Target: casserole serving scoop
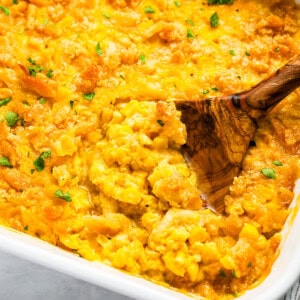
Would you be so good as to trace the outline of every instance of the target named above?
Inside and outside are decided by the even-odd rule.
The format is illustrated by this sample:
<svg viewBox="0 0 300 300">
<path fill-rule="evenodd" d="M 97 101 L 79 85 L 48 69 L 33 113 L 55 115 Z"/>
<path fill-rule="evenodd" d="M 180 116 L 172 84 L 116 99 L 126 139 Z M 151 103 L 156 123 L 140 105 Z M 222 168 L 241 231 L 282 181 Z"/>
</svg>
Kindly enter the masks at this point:
<svg viewBox="0 0 300 300">
<path fill-rule="evenodd" d="M 256 120 L 265 116 L 272 108 L 300 85 L 300 55 L 298 57 L 286 64 L 270 77 L 249 90 L 237 94 L 194 101 L 175 101 L 177 109 L 181 111 L 181 118 L 187 129 L 187 139 L 186 144 L 182 147 L 182 151 L 188 164 L 197 175 L 198 187 L 202 193 L 201 198 L 206 202 L 208 207 L 213 210 L 220 213 L 224 213 L 225 208 L 224 197 L 228 194 L 230 185 L 232 184 L 234 177 L 238 175 L 241 169 L 241 164 L 254 135 L 257 127 Z"/>
</svg>

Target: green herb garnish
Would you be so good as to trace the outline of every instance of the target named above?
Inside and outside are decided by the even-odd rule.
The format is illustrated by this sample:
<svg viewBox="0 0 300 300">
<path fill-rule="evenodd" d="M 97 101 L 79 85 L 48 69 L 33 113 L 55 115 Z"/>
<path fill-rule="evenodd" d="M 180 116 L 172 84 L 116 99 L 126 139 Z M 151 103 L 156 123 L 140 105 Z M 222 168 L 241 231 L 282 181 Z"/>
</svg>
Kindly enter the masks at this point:
<svg viewBox="0 0 300 300">
<path fill-rule="evenodd" d="M 35 60 L 30 57 L 27 59 L 29 63 L 30 62 L 33 66 L 34 65 L 36 64 Z"/>
<path fill-rule="evenodd" d="M 28 66 L 29 75 L 34 77 L 38 76 L 37 75 L 35 67 L 31 66 Z"/>
<path fill-rule="evenodd" d="M 74 101 L 72 100 L 70 100 L 70 103 L 69 101 L 71 109 L 75 108 L 74 107 Z"/>
<path fill-rule="evenodd" d="M 37 73 L 39 73 L 45 70 L 45 68 L 38 64 L 37 64 L 35 60 L 30 57 L 27 60 L 31 65 L 27 67 L 29 72 L 29 75 L 35 77 L 37 76 Z M 45 73 L 48 78 L 52 78 L 54 74 L 52 69 L 50 69 Z"/>
<path fill-rule="evenodd" d="M 38 72 L 41 72 L 45 69 L 39 65 L 34 65 L 32 66 L 28 66 L 29 75 L 35 77 L 36 77 Z"/>
<path fill-rule="evenodd" d="M 27 231 L 29 227 L 28 226 L 27 224 L 25 227 L 24 225 L 24 230 Z"/>
<path fill-rule="evenodd" d="M 202 94 L 203 92 L 203 95 L 207 95 L 209 92 L 209 90 L 203 90 Z"/>
<path fill-rule="evenodd" d="M 283 164 L 279 161 L 273 161 L 272 163 L 276 166 L 283 166 Z"/>
<path fill-rule="evenodd" d="M 231 50 L 229 51 L 230 55 L 234 56 L 235 55 L 235 51 L 233 50 Z"/>
<path fill-rule="evenodd" d="M 89 93 L 83 94 L 83 98 L 89 101 L 90 101 L 94 98 L 95 94 L 95 92 L 93 92 Z"/>
<path fill-rule="evenodd" d="M 182 5 L 180 1 L 174 1 L 174 4 L 176 7 L 180 7 Z"/>
<path fill-rule="evenodd" d="M 59 190 L 57 190 L 54 194 L 56 197 L 57 198 L 61 199 L 67 202 L 71 202 L 72 200 L 71 196 L 70 196 L 69 192 L 64 193 L 63 191 Z"/>
<path fill-rule="evenodd" d="M 17 123 L 18 119 L 18 114 L 17 114 L 13 112 L 7 112 L 5 116 L 5 118 L 7 122 L 8 126 L 12 127 L 13 126 Z"/>
<path fill-rule="evenodd" d="M 53 71 L 54 72 L 52 69 L 50 69 L 46 72 L 46 76 L 49 78 L 52 78 L 54 75 Z"/>
<path fill-rule="evenodd" d="M 9 167 L 7 168 L 12 168 L 12 166 L 8 158 L 6 157 L 0 157 L 0 166 Z"/>
<path fill-rule="evenodd" d="M 48 18 L 45 18 L 42 24 L 44 26 L 46 26 L 48 24 L 49 20 Z"/>
<path fill-rule="evenodd" d="M 192 39 L 194 38 L 194 35 L 192 31 L 188 28 L 187 31 L 187 38 Z"/>
<path fill-rule="evenodd" d="M 161 127 L 164 127 L 165 125 L 164 121 L 160 119 L 158 119 L 157 122 Z"/>
<path fill-rule="evenodd" d="M 276 173 L 274 169 L 270 168 L 263 168 L 262 167 L 261 172 L 265 177 L 272 179 L 275 179 L 276 177 Z"/>
<path fill-rule="evenodd" d="M 250 52 L 249 51 L 245 51 L 245 55 L 247 56 L 251 56 Z"/>
<path fill-rule="evenodd" d="M 45 104 L 47 101 L 47 99 L 45 98 L 39 98 L 39 103 L 41 104 Z"/>
<path fill-rule="evenodd" d="M 219 272 L 219 276 L 220 276 L 224 278 L 226 277 L 226 274 L 224 270 L 220 269 Z"/>
<path fill-rule="evenodd" d="M 144 12 L 148 14 L 154 14 L 155 12 L 155 11 L 151 6 L 147 6 L 144 8 Z"/>
<path fill-rule="evenodd" d="M 110 16 L 106 13 L 102 13 L 102 14 L 106 19 L 110 19 Z"/>
<path fill-rule="evenodd" d="M 51 156 L 51 150 L 47 150 L 49 151 L 42 152 L 41 154 L 33 163 L 37 171 L 41 172 L 44 168 L 45 166 L 45 159 Z"/>
<path fill-rule="evenodd" d="M 186 19 L 185 22 L 192 26 L 194 26 L 195 25 L 193 21 L 190 19 Z"/>
<path fill-rule="evenodd" d="M 138 58 L 143 64 L 146 63 L 146 56 L 144 54 L 141 54 L 141 56 L 140 54 Z"/>
<path fill-rule="evenodd" d="M 216 11 L 210 18 L 210 22 L 211 26 L 215 28 L 219 26 L 219 17 Z"/>
<path fill-rule="evenodd" d="M 11 15 L 10 14 L 10 9 L 4 6 L 0 5 L 0 11 L 1 9 L 3 13 L 7 16 Z"/>
<path fill-rule="evenodd" d="M 12 99 L 13 98 L 10 97 L 2 99 L 0 101 L 0 107 L 5 105 L 9 103 Z"/>
<path fill-rule="evenodd" d="M 97 56 L 101 56 L 103 54 L 99 41 L 96 46 L 96 53 L 99 55 Z"/>
</svg>

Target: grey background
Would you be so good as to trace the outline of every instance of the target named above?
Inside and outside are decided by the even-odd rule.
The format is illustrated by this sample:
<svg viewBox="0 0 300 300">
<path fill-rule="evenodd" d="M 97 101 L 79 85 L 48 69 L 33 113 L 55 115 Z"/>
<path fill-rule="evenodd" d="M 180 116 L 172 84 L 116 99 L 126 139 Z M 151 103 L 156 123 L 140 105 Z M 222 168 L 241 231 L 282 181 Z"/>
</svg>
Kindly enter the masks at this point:
<svg viewBox="0 0 300 300">
<path fill-rule="evenodd" d="M 128 300 L 132 300 L 132 298 L 125 297 L 107 290 L 49 269 L 0 251 L 0 300 L 57 300 Z M 292 296 L 292 291 L 280 300 L 299 300 L 298 296 Z M 274 300 L 272 299 L 265 299 L 268 300 Z M 156 300 L 160 299 L 152 299 Z"/>
</svg>

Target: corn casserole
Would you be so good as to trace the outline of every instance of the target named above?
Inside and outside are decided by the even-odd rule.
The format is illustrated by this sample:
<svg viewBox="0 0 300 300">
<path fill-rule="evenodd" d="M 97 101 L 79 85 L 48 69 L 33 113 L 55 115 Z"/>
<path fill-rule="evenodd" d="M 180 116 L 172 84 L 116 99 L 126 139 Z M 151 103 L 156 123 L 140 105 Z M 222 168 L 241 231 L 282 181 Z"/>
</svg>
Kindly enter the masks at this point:
<svg viewBox="0 0 300 300">
<path fill-rule="evenodd" d="M 271 75 L 274 71 L 299 54 L 299 10 L 293 1 L 241 0 L 176 1 L 166 0 L 28 0 L 1 0 L 0 7 L 0 224 L 30 234 L 91 261 L 98 261 L 165 286 L 176 289 L 198 299 L 231 299 L 260 283 L 268 274 L 277 255 L 283 226 L 288 215 L 295 181 L 299 177 L 300 129 L 300 92 L 296 90 L 272 110 L 267 117 L 259 121 L 258 129 L 245 158 L 240 176 L 236 177 L 225 200 L 226 215 L 217 214 L 205 207 L 196 184 L 196 175 L 189 169 L 181 152 L 181 146 L 185 144 L 187 132 L 173 99 L 196 100 L 233 93 L 248 89 Z"/>
</svg>

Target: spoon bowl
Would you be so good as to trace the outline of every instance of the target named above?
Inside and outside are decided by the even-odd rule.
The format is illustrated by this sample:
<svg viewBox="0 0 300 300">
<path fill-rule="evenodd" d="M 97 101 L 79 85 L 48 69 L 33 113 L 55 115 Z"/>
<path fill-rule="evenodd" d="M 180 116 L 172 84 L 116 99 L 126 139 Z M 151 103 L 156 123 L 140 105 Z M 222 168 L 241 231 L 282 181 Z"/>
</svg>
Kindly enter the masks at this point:
<svg viewBox="0 0 300 300">
<path fill-rule="evenodd" d="M 273 107 L 298 87 L 300 86 L 300 55 L 278 70 L 270 77 L 249 90 L 228 96 L 211 98 L 203 100 L 191 101 L 175 101 L 177 109 L 181 111 L 181 118 L 187 129 L 187 139 L 186 144 L 182 147 L 182 151 L 187 162 L 190 167 L 197 175 L 198 187 L 201 192 L 201 197 L 210 209 L 219 213 L 225 213 L 225 208 L 224 197 L 229 193 L 229 189 L 234 179 L 241 170 L 241 165 L 250 143 L 254 136 L 257 126 L 256 120 L 265 117 L 272 107 Z"/>
</svg>

